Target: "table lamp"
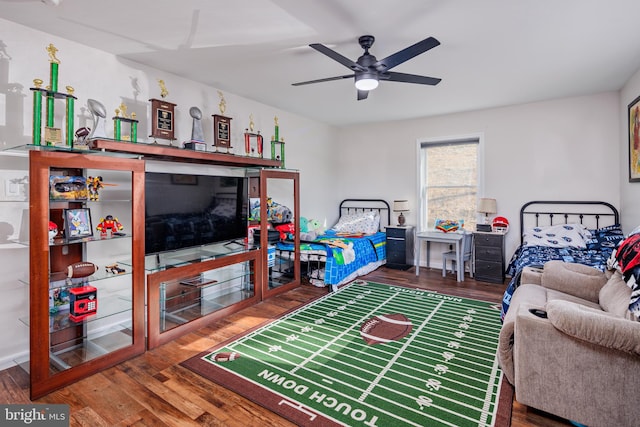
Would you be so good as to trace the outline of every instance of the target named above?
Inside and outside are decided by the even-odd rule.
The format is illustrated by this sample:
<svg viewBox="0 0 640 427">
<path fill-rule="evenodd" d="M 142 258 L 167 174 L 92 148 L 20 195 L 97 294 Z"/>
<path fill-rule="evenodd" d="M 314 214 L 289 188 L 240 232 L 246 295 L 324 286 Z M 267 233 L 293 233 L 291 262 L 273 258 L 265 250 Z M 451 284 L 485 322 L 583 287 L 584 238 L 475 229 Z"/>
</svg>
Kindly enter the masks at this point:
<svg viewBox="0 0 640 427">
<path fill-rule="evenodd" d="M 497 204 L 496 199 L 488 198 L 480 198 L 478 205 L 477 212 L 485 214 L 484 223 L 482 224 L 477 224 L 477 231 L 491 231 L 491 226 L 489 222 L 489 214 L 493 214 L 497 213 Z"/>
<path fill-rule="evenodd" d="M 406 219 L 403 214 L 403 212 L 408 212 L 409 210 L 409 205 L 408 200 L 395 200 L 393 206 L 393 207 L 394 212 L 400 212 L 398 219 L 398 225 L 400 226 L 404 226 L 405 224 Z"/>
</svg>

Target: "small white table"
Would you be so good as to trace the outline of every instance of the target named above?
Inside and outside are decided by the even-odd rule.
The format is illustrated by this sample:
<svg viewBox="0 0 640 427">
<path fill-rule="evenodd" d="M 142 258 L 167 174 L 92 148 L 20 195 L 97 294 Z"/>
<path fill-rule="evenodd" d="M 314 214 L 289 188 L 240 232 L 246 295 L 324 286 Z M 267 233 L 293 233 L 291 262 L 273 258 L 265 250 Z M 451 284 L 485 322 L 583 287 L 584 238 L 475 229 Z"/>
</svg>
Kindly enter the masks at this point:
<svg viewBox="0 0 640 427">
<path fill-rule="evenodd" d="M 462 252 L 463 248 L 461 247 L 464 235 L 463 233 L 453 232 L 446 233 L 439 231 L 432 230 L 416 233 L 416 243 L 417 249 L 416 254 L 417 258 L 415 263 L 416 267 L 416 275 L 419 275 L 422 241 L 426 242 L 427 246 L 426 261 L 426 266 L 429 267 L 430 259 L 430 243 L 432 242 L 452 244 L 455 244 L 456 258 L 457 279 L 458 283 L 464 281 L 464 264 L 462 260 L 463 256 Z"/>
</svg>

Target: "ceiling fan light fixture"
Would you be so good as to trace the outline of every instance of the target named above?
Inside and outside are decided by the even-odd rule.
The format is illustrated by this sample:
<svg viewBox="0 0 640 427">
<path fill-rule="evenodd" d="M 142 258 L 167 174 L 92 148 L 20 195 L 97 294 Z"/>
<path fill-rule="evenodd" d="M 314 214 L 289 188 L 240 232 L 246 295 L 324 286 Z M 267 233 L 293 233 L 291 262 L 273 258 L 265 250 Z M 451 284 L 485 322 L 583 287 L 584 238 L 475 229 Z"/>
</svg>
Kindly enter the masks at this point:
<svg viewBox="0 0 640 427">
<path fill-rule="evenodd" d="M 355 86 L 358 90 L 369 91 L 377 88 L 379 83 L 377 75 L 373 73 L 363 73 L 355 76 Z"/>
</svg>

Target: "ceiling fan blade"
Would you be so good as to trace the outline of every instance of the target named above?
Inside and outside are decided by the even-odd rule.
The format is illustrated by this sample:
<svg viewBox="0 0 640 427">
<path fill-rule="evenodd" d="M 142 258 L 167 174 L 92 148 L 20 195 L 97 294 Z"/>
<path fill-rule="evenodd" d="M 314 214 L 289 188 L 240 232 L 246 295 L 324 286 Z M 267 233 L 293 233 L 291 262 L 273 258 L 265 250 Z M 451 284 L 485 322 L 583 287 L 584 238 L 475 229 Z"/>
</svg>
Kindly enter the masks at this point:
<svg viewBox="0 0 640 427">
<path fill-rule="evenodd" d="M 381 80 L 385 80 L 399 82 L 413 83 L 429 85 L 436 85 L 443 79 L 424 76 L 403 73 L 393 72 L 389 72 L 387 73 L 382 73 L 378 76 Z"/>
<path fill-rule="evenodd" d="M 428 38 L 416 43 L 385 58 L 380 60 L 372 65 L 380 71 L 388 70 L 402 63 L 441 44 L 437 39 L 430 37 Z"/>
<path fill-rule="evenodd" d="M 354 78 L 353 74 L 349 74 L 351 75 L 347 75 L 332 77 L 321 79 L 314 80 L 295 83 L 291 84 L 294 86 L 298 86 L 316 83 L 338 80 L 349 78 Z"/>
<path fill-rule="evenodd" d="M 369 93 L 369 91 L 359 90 L 357 92 L 357 100 L 363 100 L 367 98 Z"/>
<path fill-rule="evenodd" d="M 355 71 L 364 71 L 368 70 L 357 63 L 347 58 L 335 51 L 321 44 L 315 43 L 317 44 L 310 44 L 309 46 L 321 53 L 322 53 L 338 62 L 347 67 Z"/>
</svg>

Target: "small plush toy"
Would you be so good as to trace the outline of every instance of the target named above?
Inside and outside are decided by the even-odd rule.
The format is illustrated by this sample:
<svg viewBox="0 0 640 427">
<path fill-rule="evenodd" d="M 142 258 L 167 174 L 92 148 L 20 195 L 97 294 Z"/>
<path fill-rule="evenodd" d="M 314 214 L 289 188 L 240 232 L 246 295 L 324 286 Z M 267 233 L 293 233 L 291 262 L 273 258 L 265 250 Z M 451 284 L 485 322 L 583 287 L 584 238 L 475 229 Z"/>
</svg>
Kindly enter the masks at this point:
<svg viewBox="0 0 640 427">
<path fill-rule="evenodd" d="M 300 221 L 299 219 L 300 225 L 300 232 L 302 233 L 306 233 L 309 231 L 308 226 L 308 219 L 304 217 L 300 217 Z"/>
<path fill-rule="evenodd" d="M 309 220 L 308 221 L 308 231 L 312 231 L 319 235 L 324 233 L 324 228 L 319 220 L 315 219 L 311 219 Z"/>
</svg>

